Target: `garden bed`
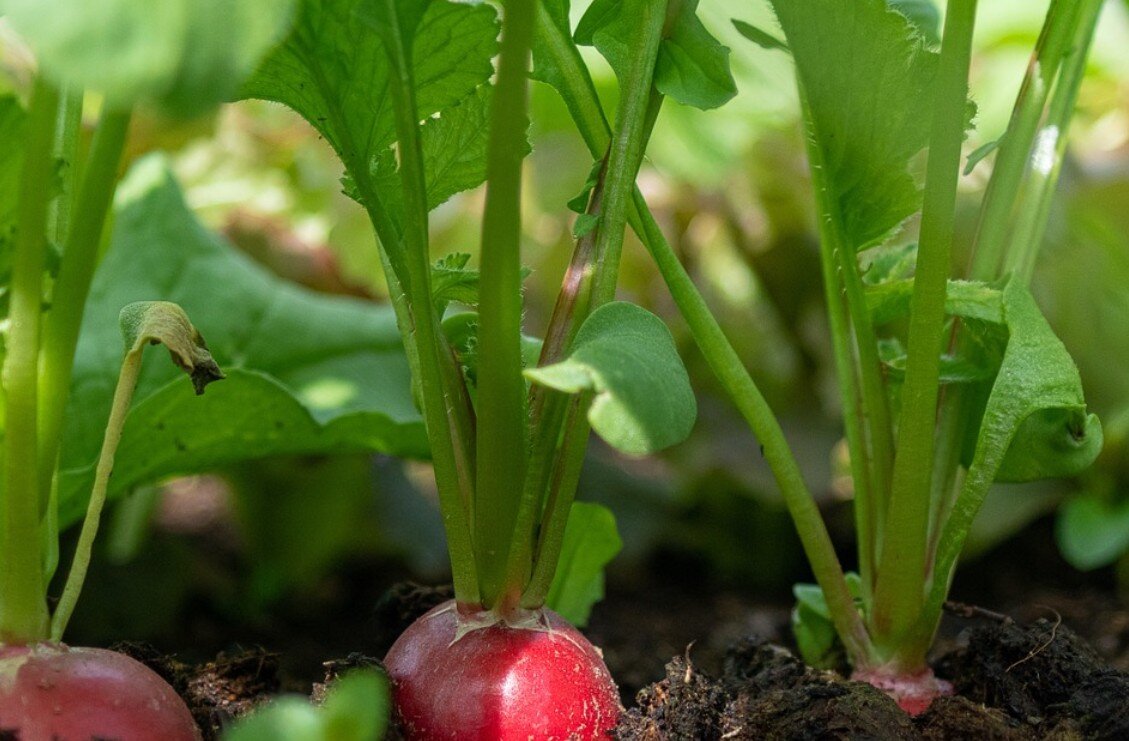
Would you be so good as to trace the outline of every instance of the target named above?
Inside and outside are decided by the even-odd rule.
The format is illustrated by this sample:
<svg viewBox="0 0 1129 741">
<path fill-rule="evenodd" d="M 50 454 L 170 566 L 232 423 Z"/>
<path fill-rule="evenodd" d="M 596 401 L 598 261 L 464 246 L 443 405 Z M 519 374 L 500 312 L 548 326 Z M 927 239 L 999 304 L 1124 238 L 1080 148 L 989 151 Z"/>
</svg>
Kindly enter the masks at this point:
<svg viewBox="0 0 1129 741">
<path fill-rule="evenodd" d="M 755 601 L 745 592 L 701 584 L 687 569 L 667 562 L 633 574 L 613 576 L 608 599 L 595 608 L 587 633 L 602 649 L 628 709 L 617 731 L 621 739 L 798 738 L 1129 738 L 1129 623 L 1129 614 L 1110 593 L 1107 574 L 1086 578 L 1065 568 L 1046 546 L 1046 529 L 1040 526 L 1002 550 L 992 569 L 969 575 L 959 596 L 969 602 L 951 604 L 942 627 L 934 668 L 954 685 L 957 696 L 941 699 L 924 715 L 912 720 L 873 687 L 809 668 L 792 655 L 787 595 L 773 601 Z M 185 698 L 207 738 L 213 738 L 224 724 L 282 691 L 318 694 L 324 680 L 345 668 L 374 662 L 414 618 L 450 595 L 449 587 L 427 588 L 400 581 L 377 601 L 377 585 L 401 572 L 385 562 L 358 562 L 315 592 L 319 596 L 287 605 L 274 620 L 259 624 L 223 625 L 205 611 L 182 617 L 189 643 L 175 648 L 186 661 L 223 648 L 213 661 L 181 662 L 133 645 L 126 650 L 163 674 Z M 1041 582 L 1012 578 L 1024 564 L 1040 564 Z M 1008 614 L 971 606 L 972 602 L 1000 607 Z M 225 643 L 234 634 L 242 643 Z"/>
</svg>

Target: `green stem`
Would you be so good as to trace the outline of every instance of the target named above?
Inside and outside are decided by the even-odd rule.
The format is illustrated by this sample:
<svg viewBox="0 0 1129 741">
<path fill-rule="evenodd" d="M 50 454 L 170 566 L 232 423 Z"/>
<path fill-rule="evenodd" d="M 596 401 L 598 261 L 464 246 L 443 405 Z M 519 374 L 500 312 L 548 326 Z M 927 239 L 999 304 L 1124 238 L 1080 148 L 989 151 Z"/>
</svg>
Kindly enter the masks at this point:
<svg viewBox="0 0 1129 741">
<path fill-rule="evenodd" d="M 55 157 L 64 163 L 61 178 L 61 188 L 58 197 L 54 199 L 49 208 L 48 239 L 59 245 L 64 242 L 69 231 L 71 218 L 77 194 L 80 172 L 79 155 L 83 100 L 83 93 L 81 89 L 76 91 L 65 89 L 60 93 L 61 101 L 55 137 Z"/>
<path fill-rule="evenodd" d="M 79 158 L 83 100 L 83 90 L 65 89 L 60 94 L 59 112 L 56 121 L 54 157 L 63 164 L 60 180 L 60 191 L 49 205 L 48 214 L 47 239 L 55 245 L 63 245 L 70 231 L 81 172 Z M 52 579 L 59 560 L 57 490 L 52 482 L 54 469 L 48 451 L 43 451 L 39 462 L 40 472 L 48 468 L 48 493 L 40 492 L 43 523 L 42 527 L 44 576 L 46 583 Z M 40 444 L 47 447 L 50 438 L 43 436 L 42 423 L 46 412 L 41 411 L 40 426 Z M 45 409 L 50 403 L 50 396 L 44 393 L 41 376 L 40 399 Z M 41 374 L 43 369 L 41 356 Z"/>
<path fill-rule="evenodd" d="M 522 303 L 521 276 L 521 174 L 528 105 L 527 76 L 534 24 L 533 2 L 512 0 L 506 4 L 495 91 L 491 103 L 491 121 L 487 160 L 487 189 L 481 240 L 478 344 L 480 356 L 489 360 L 479 365 L 477 384 L 477 477 L 474 527 L 479 579 L 484 605 L 505 610 L 517 601 L 525 574 L 507 580 L 507 560 L 515 541 L 528 540 L 530 533 L 515 531 L 527 465 L 528 426 L 526 412 L 526 388 L 522 373 L 521 336 Z"/>
<path fill-rule="evenodd" d="M 419 367 L 424 413 L 448 542 L 456 600 L 466 604 L 479 604 L 481 600 L 468 512 L 463 503 L 474 500 L 465 494 L 473 489 L 473 467 L 458 452 L 467 450 L 456 438 L 462 430 L 454 416 L 459 405 L 458 393 L 449 387 L 457 380 L 443 368 L 447 347 L 439 329 L 431 295 L 427 201 L 423 159 L 409 49 L 402 33 L 397 0 L 382 0 L 379 7 L 386 19 L 385 48 L 393 71 L 390 87 L 393 99 L 400 158 L 400 172 L 404 195 L 403 264 L 407 275 L 397 276 L 404 288 L 408 337 L 414 340 Z"/>
<path fill-rule="evenodd" d="M 38 448 L 37 433 L 38 405 L 37 376 L 46 238 L 45 234 L 53 161 L 53 146 L 59 94 L 49 84 L 38 78 L 31 95 L 17 215 L 17 231 L 13 251 L 7 352 L 3 369 L 3 385 L 6 398 L 5 414 L 2 504 L 0 508 L 0 643 L 21 644 L 44 638 L 47 625 L 37 473 Z"/>
<path fill-rule="evenodd" d="M 550 490 L 554 468 L 558 465 L 561 436 L 572 397 L 567 394 L 532 383 L 529 392 L 531 451 L 515 527 L 515 539 L 511 547 L 507 577 L 514 582 L 526 580 L 539 551 L 535 546 L 536 526 L 539 515 L 543 525 L 547 494 Z M 578 239 L 554 306 L 538 362 L 539 367 L 560 361 L 565 356 L 583 321 L 591 311 L 591 290 L 595 272 L 599 267 L 595 255 L 595 240 L 597 232 L 593 230 Z M 606 158 L 586 209 L 587 214 L 597 214 L 602 206 Z M 538 607 L 536 600 L 545 596 L 535 593 L 522 603 L 527 607 Z"/>
<path fill-rule="evenodd" d="M 1012 273 L 1024 283 L 1029 283 L 1042 242 L 1068 141 L 1067 133 L 1084 75 L 1089 48 L 1102 6 L 1102 0 L 1082 0 L 1075 18 L 1076 23 L 1070 44 L 1064 49 L 1060 73 L 1054 83 L 1046 115 L 1036 135 L 1029 158 L 1030 170 L 1017 199 L 1020 205 L 1017 222 L 1013 229 L 1005 260 L 1005 273 Z"/>
<path fill-rule="evenodd" d="M 922 218 L 907 343 L 907 359 L 890 504 L 879 565 L 871 627 L 877 646 L 905 670 L 919 669 L 926 657 L 904 655 L 898 645 L 919 615 L 925 595 L 926 559 L 939 387 L 939 363 L 945 336 L 944 307 L 950 267 L 956 193 L 966 116 L 968 77 L 977 0 L 952 0 L 947 9 L 933 111 Z"/>
<path fill-rule="evenodd" d="M 58 604 L 51 620 L 51 640 L 60 641 L 74 609 L 86 576 L 91 558 L 93 543 L 99 528 L 101 514 L 106 498 L 109 480 L 113 468 L 114 458 L 136 386 L 141 368 L 143 346 L 127 353 L 119 375 L 96 469 L 90 498 L 72 563 Z"/>
<path fill-rule="evenodd" d="M 563 545 L 564 534 L 569 513 L 578 484 L 590 430 L 585 413 L 591 402 L 591 394 L 583 394 L 565 401 L 567 408 L 564 413 L 564 432 L 548 486 L 549 492 L 545 506 L 541 531 L 536 550 L 533 570 L 521 599 L 522 606 L 532 610 L 543 605 L 552 586 Z"/>
<path fill-rule="evenodd" d="M 992 465 L 990 477 L 974 467 L 962 483 L 960 492 L 944 522 L 939 536 L 930 588 L 912 635 L 906 642 L 906 652 L 924 655 L 936 631 L 961 552 L 975 517 L 992 482 L 995 470 Z M 1078 90 L 1084 73 L 1085 61 L 1101 9 L 1102 0 L 1086 0 L 1080 6 L 1080 12 L 1072 18 L 1076 26 L 1070 30 L 1071 46 L 1061 52 L 1070 55 L 1066 63 L 1060 66 L 1061 72 L 1058 80 L 1054 82 L 1054 95 L 1051 101 L 1047 124 L 1059 126 L 1054 156 L 1060 160 L 1062 155 L 1060 147 L 1066 138 Z M 1041 181 L 1036 200 L 1039 221 L 1028 227 L 1030 238 L 1038 239 L 1046 225 L 1049 210 L 1043 203 L 1050 198 L 1054 188 L 1054 177 L 1048 178 L 1046 173 L 1035 173 Z M 1028 251 L 1024 246 L 1017 245 L 1024 255 Z M 1023 258 L 1026 263 L 1034 260 L 1032 256 Z M 1049 169 L 1057 173 L 1057 163 Z M 1021 272 L 1017 277 L 1022 280 L 1024 276 Z"/>
<path fill-rule="evenodd" d="M 829 535 L 776 418 L 686 270 L 681 264 L 651 213 L 641 193 L 636 187 L 633 191 L 629 222 L 649 251 L 704 356 L 760 441 L 767 461 L 781 490 L 816 578 L 828 602 L 837 631 L 855 665 L 865 665 L 870 654 L 869 639 L 850 592 Z M 538 30 L 542 49 L 551 54 L 561 74 L 558 89 L 592 155 L 597 158 L 607 151 L 611 134 L 590 77 L 573 43 L 553 23 L 542 6 Z"/>
<path fill-rule="evenodd" d="M 867 665 L 870 655 L 869 638 L 847 586 L 843 571 L 815 502 L 803 479 L 800 468 L 789 446 L 777 419 L 689 275 L 679 261 L 650 212 L 642 195 L 636 190 L 634 196 L 635 211 L 641 223 L 641 235 L 702 353 L 760 442 L 764 457 L 780 488 L 807 557 L 831 611 L 834 624 L 855 666 Z"/>
<path fill-rule="evenodd" d="M 1007 128 L 1001 139 L 992 173 L 981 208 L 970 277 L 977 280 L 992 280 L 1000 274 L 1017 199 L 1038 125 L 1066 47 L 1071 41 L 1080 6 L 1078 2 L 1055 2 L 1050 3 L 1045 22 L 1030 61 Z"/>
<path fill-rule="evenodd" d="M 631 196 L 647 142 L 664 98 L 651 85 L 667 11 L 666 2 L 656 1 L 644 4 L 636 19 L 641 29 L 629 55 L 628 68 L 620 77 L 621 88 L 614 135 L 608 145 L 598 189 L 590 200 L 589 209 L 598 208 L 599 217 L 589 263 L 579 265 L 577 279 L 591 282 L 590 290 L 584 282 L 575 292 L 586 298 L 584 306 L 572 305 L 568 311 L 554 314 L 554 322 L 563 322 L 569 329 L 550 328 L 550 339 L 571 338 L 590 312 L 614 298 Z M 563 534 L 588 440 L 587 404 L 575 399 L 567 404 L 567 411 L 557 399 L 552 420 L 541 420 L 533 447 L 536 466 L 531 472 L 535 480 L 527 485 L 523 513 L 530 517 L 533 503 L 540 500 L 540 482 L 545 481 L 548 491 L 536 548 L 531 581 L 520 598 L 524 607 L 539 607 L 548 592 L 560 556 Z M 550 457 L 544 454 L 554 447 L 557 451 Z"/>
<path fill-rule="evenodd" d="M 805 137 L 813 188 L 819 212 L 828 216 L 819 220 L 819 229 L 822 275 L 837 382 L 840 394 L 854 490 L 854 513 L 857 532 L 860 575 L 868 602 L 873 590 L 882 530 L 879 526 L 880 511 L 871 450 L 866 434 L 867 406 L 863 388 L 864 366 L 860 352 L 862 337 L 852 331 L 851 321 L 866 304 L 851 303 L 845 277 L 853 272 L 857 277 L 857 264 L 854 251 L 841 233 L 838 208 L 827 180 L 822 150 L 817 143 L 823 139 L 814 131 L 815 123 L 808 109 L 807 99 L 798 80 L 804 123 L 808 130 Z M 878 372 L 878 367 L 866 366 L 873 374 Z"/>
<path fill-rule="evenodd" d="M 47 502 L 61 443 L 61 435 L 77 344 L 87 297 L 96 267 L 106 219 L 114 194 L 118 169 L 128 132 L 130 111 L 106 111 L 98 124 L 83 175 L 72 223 L 65 244 L 62 261 L 52 296 L 52 305 L 45 319 L 39 383 L 42 405 L 39 428 L 41 451 L 38 474 L 41 502 Z"/>
</svg>

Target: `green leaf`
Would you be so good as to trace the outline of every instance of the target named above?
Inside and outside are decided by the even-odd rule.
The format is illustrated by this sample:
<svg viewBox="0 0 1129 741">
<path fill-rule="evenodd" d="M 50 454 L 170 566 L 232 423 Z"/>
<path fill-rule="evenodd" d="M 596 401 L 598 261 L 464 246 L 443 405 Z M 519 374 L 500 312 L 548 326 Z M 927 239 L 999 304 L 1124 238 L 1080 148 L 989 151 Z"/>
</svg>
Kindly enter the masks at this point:
<svg viewBox="0 0 1129 741">
<path fill-rule="evenodd" d="M 576 501 L 571 506 L 566 526 L 560 559 L 553 583 L 547 597 L 547 605 L 574 625 L 581 626 L 586 624 L 593 605 L 604 597 L 604 568 L 623 547 L 612 512 L 601 505 Z"/>
<path fill-rule="evenodd" d="M 767 50 L 780 50 L 791 53 L 787 43 L 768 32 L 738 19 L 733 19 L 732 22 L 738 32 L 747 39 Z"/>
<path fill-rule="evenodd" d="M 902 13 L 891 10 L 884 0 L 771 0 L 795 61 L 797 77 L 807 105 L 806 116 L 814 143 L 818 148 L 835 213 L 823 215 L 836 221 L 848 245 L 858 250 L 884 240 L 901 222 L 920 208 L 920 190 L 907 169 L 909 160 L 926 146 L 929 134 L 932 85 L 938 69 L 938 58 Z"/>
<path fill-rule="evenodd" d="M 597 213 L 590 214 L 586 213 L 579 215 L 576 219 L 573 226 L 572 235 L 574 239 L 579 239 L 589 234 L 597 228 L 601 218 L 601 214 Z"/>
<path fill-rule="evenodd" d="M 177 115 L 193 115 L 229 98 L 252 72 L 268 50 L 284 36 L 293 17 L 295 0 L 165 0 L 155 3 L 142 0 L 3 0 L 0 8 L 35 51 L 42 68 L 54 81 L 103 92 L 112 105 L 128 106 L 142 99 L 154 100 Z"/>
<path fill-rule="evenodd" d="M 292 33 L 267 59 L 243 89 L 241 96 L 281 102 L 299 113 L 325 137 L 345 164 L 353 185 L 345 191 L 363 204 L 371 193 L 391 217 L 399 218 L 400 188 L 391 147 L 396 140 L 393 104 L 387 90 L 391 75 L 379 29 L 359 16 L 366 0 L 304 0 Z M 417 26 L 412 46 L 417 112 L 421 120 L 429 203 L 436 206 L 454 193 L 479 184 L 483 180 L 489 89 L 481 89 L 493 73 L 491 61 L 497 49 L 498 24 L 492 7 L 433 0 L 428 4 Z"/>
<path fill-rule="evenodd" d="M 478 297 L 479 272 L 465 268 L 471 257 L 469 253 L 453 253 L 441 259 L 432 266 L 431 275 L 431 287 L 437 315 L 442 316 L 450 302 L 455 301 L 472 307 L 477 305 Z"/>
<path fill-rule="evenodd" d="M 688 436 L 696 416 L 696 401 L 670 332 L 659 318 L 636 306 L 625 302 L 613 302 L 599 308 L 584 322 L 566 359 L 555 364 L 525 371 L 526 376 L 536 383 L 568 393 L 594 392 L 594 398 L 588 412 L 588 418 L 594 430 L 614 448 L 631 455 L 645 455 L 680 442 Z"/>
<path fill-rule="evenodd" d="M 1103 438 L 1100 422 L 1094 414 L 1087 414 L 1078 371 L 1065 348 L 1047 323 L 1026 287 L 1013 279 L 1003 290 L 1004 317 L 1009 331 L 1007 346 L 983 413 L 973 455 L 959 499 L 967 501 L 968 512 L 975 512 L 993 480 L 1014 481 L 1076 474 L 1090 465 L 1101 450 Z"/>
<path fill-rule="evenodd" d="M 668 17 L 655 68 L 654 85 L 661 93 L 681 103 L 703 109 L 716 108 L 736 95 L 736 86 L 729 68 L 729 49 L 718 42 L 705 28 L 696 14 L 698 0 L 683 0 L 677 4 L 673 16 Z M 648 0 L 595 0 L 581 19 L 576 30 L 575 39 L 578 44 L 595 46 L 611 65 L 622 86 L 628 84 L 630 40 L 638 30 L 639 5 Z"/>
<path fill-rule="evenodd" d="M 801 657 L 810 665 L 819 668 L 833 668 L 842 662 L 843 650 L 836 632 L 826 600 L 821 588 L 815 584 L 802 583 L 794 585 L 793 590 L 796 602 L 791 615 L 791 625 Z M 857 573 L 847 572 L 845 576 L 848 589 L 861 613 L 862 603 L 862 592 L 861 579 Z"/>
<path fill-rule="evenodd" d="M 718 42 L 705 28 L 696 14 L 698 0 L 684 0 L 673 5 L 678 8 L 673 19 L 668 19 L 667 31 L 660 47 L 655 70 L 654 85 L 663 94 L 681 103 L 704 110 L 719 107 L 736 96 L 736 87 L 729 65 L 729 49 Z"/>
<path fill-rule="evenodd" d="M 921 36 L 932 45 L 936 46 L 940 44 L 941 16 L 938 7 L 933 0 L 888 0 L 890 7 L 905 16 Z"/>
<path fill-rule="evenodd" d="M 997 324 L 1003 324 L 1005 320 L 1001 290 L 986 283 L 975 281 L 951 280 L 947 282 L 945 310 L 948 315 Z M 875 325 L 880 325 L 909 316 L 913 284 L 912 278 L 884 282 L 866 289 L 866 301 Z"/>
<path fill-rule="evenodd" d="M 284 696 L 274 700 L 242 718 L 223 735 L 224 741 L 372 741 L 383 737 L 390 713 L 390 702 L 387 678 L 377 670 L 353 670 L 335 681 L 331 686 L 323 704 L 319 707 L 298 696 Z"/>
<path fill-rule="evenodd" d="M 967 157 L 966 164 L 961 174 L 966 176 L 970 174 L 980 162 L 1000 147 L 1002 139 L 995 139 L 980 146 L 970 153 Z"/>
<path fill-rule="evenodd" d="M 489 114 L 492 86 L 485 84 L 461 102 L 444 110 L 438 117 L 429 118 L 422 124 L 421 137 L 427 192 L 428 207 L 433 209 L 457 193 L 477 187 L 486 180 L 486 151 L 489 135 Z M 396 155 L 391 149 L 385 149 L 374 160 L 372 178 L 384 205 L 391 213 L 398 213 L 402 208 L 401 184 Z M 524 142 L 524 154 L 530 153 L 529 144 Z"/>
<path fill-rule="evenodd" d="M 1055 530 L 1056 541 L 1064 558 L 1075 568 L 1086 571 L 1107 565 L 1115 561 L 1129 549 L 1129 498 L 1115 498 L 1108 492 L 1088 490 L 1068 499 L 1059 509 Z"/>
<path fill-rule="evenodd" d="M 114 317 L 123 305 L 158 296 L 180 303 L 208 337 L 212 352 L 229 377 L 198 399 L 170 365 L 150 363 L 143 371 L 123 433 L 109 490 L 112 497 L 159 476 L 205 470 L 235 461 L 287 453 L 375 450 L 406 456 L 425 456 L 427 448 L 423 425 L 411 400 L 409 373 L 392 310 L 353 299 L 318 295 L 273 276 L 201 226 L 190 212 L 163 159 L 144 159 L 120 186 L 113 241 L 95 277 L 82 326 L 64 436 L 60 478 L 60 523 L 76 521 L 84 508 L 121 358 Z"/>
<path fill-rule="evenodd" d="M 604 160 L 596 160 L 593 164 L 579 193 L 566 203 L 569 209 L 579 214 L 584 214 L 587 210 L 592 191 L 597 185 L 599 181 L 599 177 L 604 165 Z"/>
</svg>

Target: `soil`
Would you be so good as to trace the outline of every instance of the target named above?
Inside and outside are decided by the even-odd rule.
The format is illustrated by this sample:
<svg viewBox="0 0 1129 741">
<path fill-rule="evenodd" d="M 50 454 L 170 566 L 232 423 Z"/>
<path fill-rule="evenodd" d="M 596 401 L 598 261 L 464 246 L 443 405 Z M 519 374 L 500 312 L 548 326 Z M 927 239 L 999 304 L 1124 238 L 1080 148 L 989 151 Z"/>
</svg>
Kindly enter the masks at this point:
<svg viewBox="0 0 1129 741">
<path fill-rule="evenodd" d="M 1084 577 L 1053 564 L 1026 563 L 1033 571 L 1024 571 L 1021 557 L 1014 571 L 1005 561 L 958 579 L 958 597 L 967 602 L 950 604 L 936 645 L 935 673 L 953 683 L 956 695 L 936 700 L 927 712 L 912 720 L 878 689 L 806 666 L 790 652 L 789 595 L 772 595 L 768 602 L 751 599 L 748 590 L 711 583 L 669 562 L 609 576 L 608 599 L 596 606 L 586 633 L 600 647 L 619 685 L 626 710 L 615 737 L 626 739 L 1129 739 L 1129 611 L 1112 595 L 1110 574 Z M 349 667 L 374 665 L 409 622 L 452 595 L 449 587 L 430 588 L 404 582 L 385 590 L 381 599 L 366 601 L 357 594 L 377 594 L 374 586 L 398 571 L 374 562 L 337 571 L 337 586 L 294 612 L 281 610 L 269 626 L 221 626 L 217 617 L 195 613 L 181 661 L 136 643 L 117 647 L 147 663 L 168 679 L 187 701 L 206 739 L 215 739 L 226 724 L 284 690 L 323 697 L 325 684 Z M 257 635 L 269 648 L 230 648 L 211 661 L 191 662 L 218 642 Z M 977 607 L 976 603 L 1001 605 L 1007 614 Z M 1040 574 L 1040 585 L 1033 585 L 1029 573 Z"/>
</svg>

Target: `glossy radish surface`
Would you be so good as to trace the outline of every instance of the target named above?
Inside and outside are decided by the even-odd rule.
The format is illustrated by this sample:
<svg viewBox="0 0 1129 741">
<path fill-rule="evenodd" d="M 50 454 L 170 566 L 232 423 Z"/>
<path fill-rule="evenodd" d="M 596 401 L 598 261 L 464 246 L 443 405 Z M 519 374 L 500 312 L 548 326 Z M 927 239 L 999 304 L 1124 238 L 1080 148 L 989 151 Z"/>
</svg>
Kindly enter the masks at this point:
<svg viewBox="0 0 1129 741">
<path fill-rule="evenodd" d="M 463 741 L 551 741 L 603 739 L 616 724 L 620 711 L 618 692 L 598 650 L 560 616 L 546 609 L 533 626 L 516 628 L 498 624 L 470 630 L 456 640 L 457 619 L 454 602 L 446 602 L 419 618 L 403 633 L 390 650 L 384 662 L 393 681 L 396 712 L 407 738 L 413 741 L 444 739 Z"/>
<path fill-rule="evenodd" d="M 200 737 L 188 708 L 172 687 L 146 666 L 122 654 L 104 649 L 71 648 L 61 644 L 43 643 L 25 647 L 0 647 L 0 734 L 14 731 L 19 741 L 87 741 L 93 737 L 118 741 L 197 741 Z"/>
</svg>

